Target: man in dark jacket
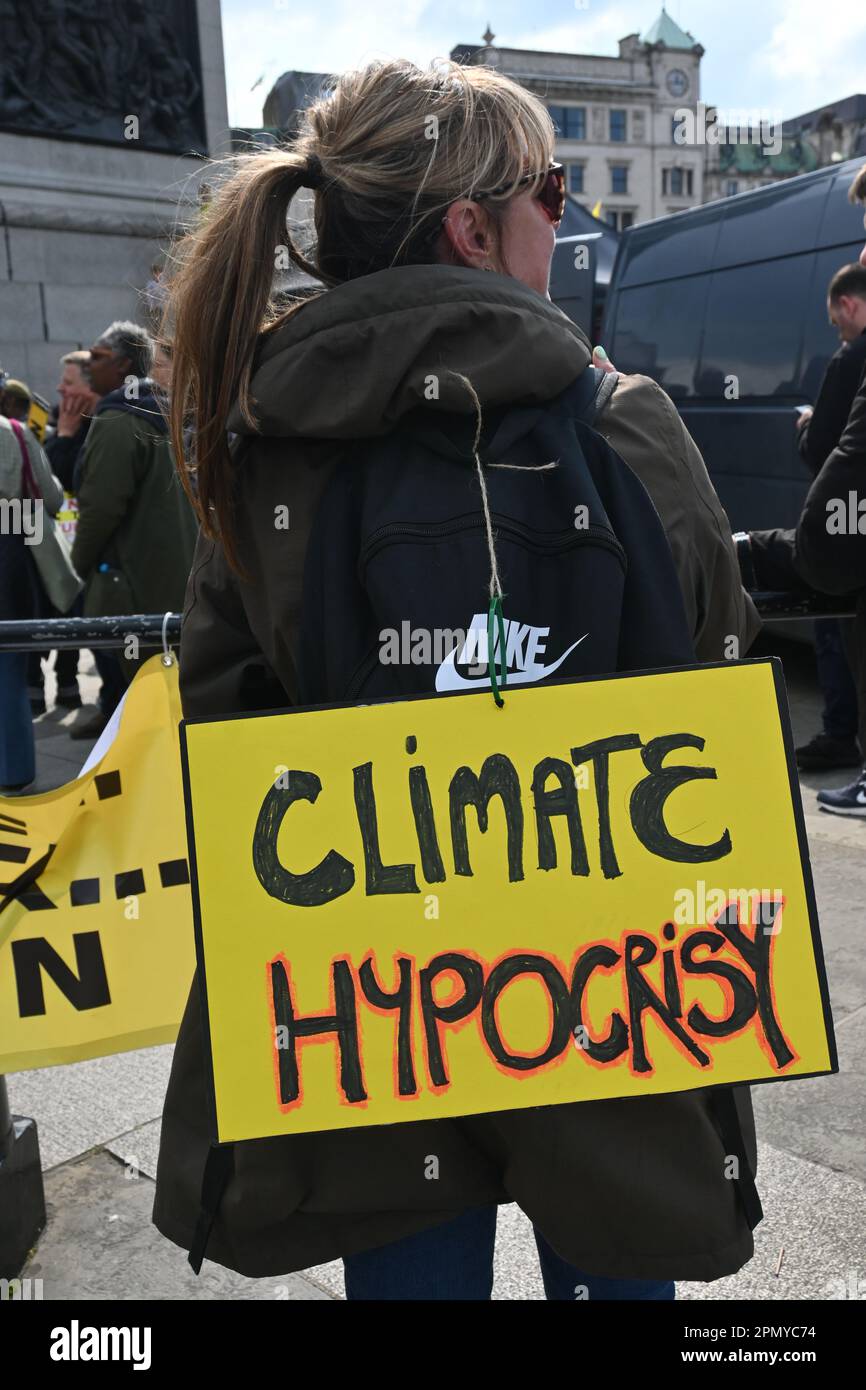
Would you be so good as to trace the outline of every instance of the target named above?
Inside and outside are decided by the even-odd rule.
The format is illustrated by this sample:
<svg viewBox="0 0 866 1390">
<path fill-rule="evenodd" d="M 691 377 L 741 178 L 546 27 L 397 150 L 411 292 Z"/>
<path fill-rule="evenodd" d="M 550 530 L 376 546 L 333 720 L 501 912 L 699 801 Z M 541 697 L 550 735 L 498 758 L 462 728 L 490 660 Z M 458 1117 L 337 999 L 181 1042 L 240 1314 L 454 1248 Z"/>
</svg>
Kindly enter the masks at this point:
<svg viewBox="0 0 866 1390">
<path fill-rule="evenodd" d="M 750 533 L 757 585 L 763 588 L 785 588 L 798 581 L 826 594 L 855 596 L 854 669 L 859 708 L 859 737 L 861 749 L 866 749 L 866 377 L 860 383 L 842 437 L 824 463 L 810 489 L 796 531 L 776 530 Z M 866 818 L 866 766 L 852 783 L 842 789 L 819 791 L 818 802 L 826 812 Z M 866 205 L 866 165 L 855 178 L 850 194 L 851 199 Z M 860 256 L 860 266 L 866 267 L 866 245 Z"/>
<path fill-rule="evenodd" d="M 828 287 L 827 311 L 831 323 L 837 328 L 842 345 L 828 363 L 814 410 L 804 410 L 798 420 L 800 454 L 815 477 L 843 434 L 866 364 L 866 268 L 854 263 L 837 270 Z M 857 742 L 858 706 L 857 693 L 845 647 L 853 642 L 851 624 L 835 619 L 822 619 L 815 622 L 816 661 L 819 681 L 824 699 L 823 730 L 796 751 L 799 767 L 808 770 L 859 767 L 862 760 Z"/>
<path fill-rule="evenodd" d="M 149 375 L 154 344 L 146 330 L 133 323 L 114 322 L 92 347 L 89 373 L 92 387 L 102 398 L 94 414 L 81 465 L 78 495 L 79 515 L 71 560 L 85 583 L 84 614 L 90 616 L 162 613 L 181 610 L 197 529 L 191 507 L 176 476 L 164 412 Z M 105 684 L 98 713 L 72 731 L 72 738 L 97 737 L 124 691 L 137 663 L 100 654 L 97 662 Z"/>
<path fill-rule="evenodd" d="M 841 346 L 828 363 L 814 410 L 807 410 L 800 416 L 798 444 L 801 456 L 815 476 L 837 444 L 846 425 L 854 397 L 859 388 L 866 364 L 866 267 L 856 263 L 842 267 L 833 277 L 828 288 L 827 310 L 830 321 L 840 334 Z"/>
</svg>

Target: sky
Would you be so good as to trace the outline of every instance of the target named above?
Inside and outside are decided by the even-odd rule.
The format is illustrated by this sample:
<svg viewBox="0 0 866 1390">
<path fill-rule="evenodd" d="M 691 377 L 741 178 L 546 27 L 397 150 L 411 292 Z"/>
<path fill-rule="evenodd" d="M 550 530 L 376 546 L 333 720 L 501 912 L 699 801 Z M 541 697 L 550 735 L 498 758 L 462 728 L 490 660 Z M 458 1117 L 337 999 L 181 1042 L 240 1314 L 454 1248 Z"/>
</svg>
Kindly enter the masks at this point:
<svg viewBox="0 0 866 1390">
<path fill-rule="evenodd" d="M 335 73 L 379 57 L 404 57 L 422 64 L 448 53 L 456 43 L 480 43 L 488 22 L 501 46 L 616 56 L 618 39 L 634 31 L 644 33 L 660 14 L 661 0 L 458 0 L 374 0 L 370 6 L 355 0 L 221 0 L 230 124 L 259 125 L 264 98 L 277 76 L 289 69 Z M 704 47 L 701 99 L 726 110 L 759 111 L 783 120 L 866 89 L 866 0 L 700 0 L 667 0 L 668 13 Z"/>
</svg>

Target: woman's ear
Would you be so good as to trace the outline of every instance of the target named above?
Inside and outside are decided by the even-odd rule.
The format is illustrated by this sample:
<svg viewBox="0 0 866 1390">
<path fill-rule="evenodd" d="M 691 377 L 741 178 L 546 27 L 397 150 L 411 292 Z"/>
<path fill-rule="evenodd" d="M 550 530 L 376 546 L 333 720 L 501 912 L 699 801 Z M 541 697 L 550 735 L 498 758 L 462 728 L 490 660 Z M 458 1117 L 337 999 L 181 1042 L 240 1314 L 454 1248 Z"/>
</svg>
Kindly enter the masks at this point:
<svg viewBox="0 0 866 1390">
<path fill-rule="evenodd" d="M 449 206 L 442 223 L 446 259 L 454 263 L 477 269 L 493 268 L 491 264 L 494 250 L 491 220 L 488 213 L 477 204 L 469 200 L 459 200 Z"/>
</svg>

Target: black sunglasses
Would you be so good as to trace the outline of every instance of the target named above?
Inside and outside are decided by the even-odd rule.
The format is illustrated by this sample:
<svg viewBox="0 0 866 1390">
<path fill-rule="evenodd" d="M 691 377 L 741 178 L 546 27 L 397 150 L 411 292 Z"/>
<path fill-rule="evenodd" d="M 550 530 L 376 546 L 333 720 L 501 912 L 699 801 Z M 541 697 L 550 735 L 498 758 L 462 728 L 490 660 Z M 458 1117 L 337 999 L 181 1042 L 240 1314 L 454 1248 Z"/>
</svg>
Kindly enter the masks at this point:
<svg viewBox="0 0 866 1390">
<path fill-rule="evenodd" d="M 535 196 L 542 206 L 551 223 L 555 226 L 561 222 L 565 209 L 565 173 L 563 164 L 552 162 L 546 172 L 546 176 Z M 510 183 L 491 189 L 471 194 L 473 201 L 481 201 L 486 198 L 504 193 L 516 186 Z M 517 183 L 517 187 L 537 179 L 541 176 L 537 172 L 524 175 Z"/>
</svg>

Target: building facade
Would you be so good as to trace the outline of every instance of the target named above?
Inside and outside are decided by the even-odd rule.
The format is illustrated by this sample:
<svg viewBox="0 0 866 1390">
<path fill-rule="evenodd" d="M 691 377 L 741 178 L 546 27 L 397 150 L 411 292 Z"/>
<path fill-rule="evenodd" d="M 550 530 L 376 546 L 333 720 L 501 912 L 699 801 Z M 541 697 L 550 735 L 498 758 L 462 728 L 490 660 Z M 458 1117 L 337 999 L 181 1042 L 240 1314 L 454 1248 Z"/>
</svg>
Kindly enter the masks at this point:
<svg viewBox="0 0 866 1390">
<path fill-rule="evenodd" d="M 497 47 L 488 29 L 482 46 L 457 45 L 450 54 L 455 61 L 486 65 L 507 74 L 539 96 L 550 112 L 557 131 L 556 158 L 566 166 L 568 190 L 588 209 L 594 210 L 618 230 L 639 222 L 687 208 L 704 202 L 705 149 L 679 145 L 674 140 L 675 113 L 684 107 L 694 107 L 700 99 L 700 64 L 704 49 L 663 10 L 656 22 L 642 37 L 636 32 L 620 40 L 618 57 L 548 52 Z"/>
<path fill-rule="evenodd" d="M 796 137 L 782 137 L 779 152 L 750 141 L 727 142 L 706 148 L 706 160 L 704 201 L 708 202 L 732 196 L 815 170 L 821 161 L 810 145 Z"/>
<path fill-rule="evenodd" d="M 818 164 L 822 166 L 860 157 L 866 157 L 866 94 L 857 94 L 788 120 L 782 125 L 785 139 L 798 140 L 813 150 Z"/>
</svg>

